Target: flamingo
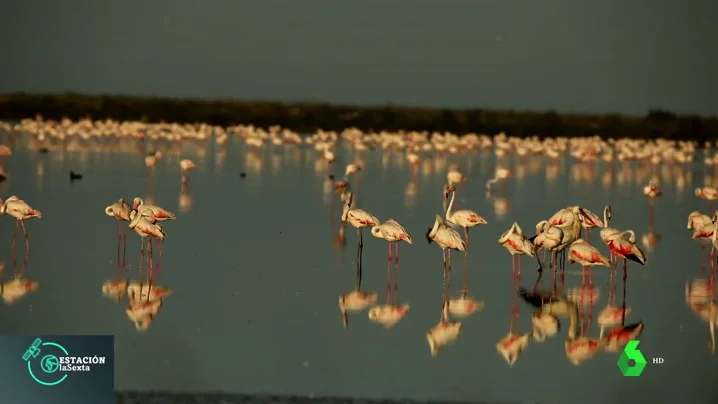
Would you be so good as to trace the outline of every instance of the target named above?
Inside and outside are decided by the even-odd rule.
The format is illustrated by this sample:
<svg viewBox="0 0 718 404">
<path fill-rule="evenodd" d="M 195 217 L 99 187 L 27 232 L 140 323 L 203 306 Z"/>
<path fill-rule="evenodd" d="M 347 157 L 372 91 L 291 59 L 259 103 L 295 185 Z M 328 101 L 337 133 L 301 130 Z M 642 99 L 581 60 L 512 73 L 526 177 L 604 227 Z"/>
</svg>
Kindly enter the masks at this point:
<svg viewBox="0 0 718 404">
<path fill-rule="evenodd" d="M 467 178 L 464 174 L 459 171 L 458 166 L 454 165 L 452 165 L 447 173 L 447 181 L 449 185 L 452 185 L 464 182 Z"/>
<path fill-rule="evenodd" d="M 718 210 L 716 212 L 708 223 L 704 224 L 699 228 L 694 230 L 692 238 L 695 239 L 701 239 L 701 244 L 703 247 L 703 240 L 715 240 L 716 229 L 718 231 Z M 712 270 L 714 267 L 714 255 L 716 248 L 714 241 L 709 256 L 710 264 Z"/>
<path fill-rule="evenodd" d="M 632 230 L 628 230 L 610 236 L 607 244 L 609 248 L 616 256 L 624 259 L 624 264 L 623 268 L 624 272 L 624 282 L 627 278 L 627 260 L 633 261 L 641 265 L 645 265 L 646 259 L 645 255 L 638 245 L 636 243 L 635 234 Z"/>
<path fill-rule="evenodd" d="M 117 240 L 118 241 L 117 248 L 117 263 L 118 271 L 120 265 L 125 265 L 126 237 L 126 233 L 122 231 L 121 224 L 124 221 L 129 222 L 132 210 L 129 205 L 125 203 L 124 199 L 120 198 L 118 201 L 105 208 L 105 214 L 116 219 L 118 225 Z M 123 253 L 122 264 L 120 264 L 120 247 L 121 243 L 123 247 Z"/>
<path fill-rule="evenodd" d="M 425 235 L 428 243 L 436 242 L 442 250 L 442 254 L 443 266 L 442 265 L 444 279 L 446 282 L 446 276 L 448 272 L 450 283 L 451 269 L 451 250 L 456 250 L 462 252 L 466 251 L 466 246 L 459 233 L 447 226 L 444 222 L 441 216 L 437 214 L 435 220 L 433 227 L 429 229 Z"/>
<path fill-rule="evenodd" d="M 16 219 L 16 229 L 13 234 L 12 251 L 13 260 L 15 255 L 14 252 L 18 226 L 21 226 L 23 231 L 26 249 L 25 264 L 27 264 L 27 261 L 30 250 L 29 237 L 24 221 L 28 219 L 35 218 L 42 219 L 42 214 L 40 211 L 33 208 L 23 200 L 16 196 L 11 196 L 4 201 L 4 203 L 0 200 L 1 205 L 0 208 L 0 215 L 10 215 Z"/>
<path fill-rule="evenodd" d="M 148 218 L 139 214 L 135 211 L 133 211 L 130 216 L 131 220 L 129 226 L 129 228 L 133 230 L 141 237 L 140 260 L 138 266 L 140 289 L 142 288 L 141 284 L 142 280 L 142 262 L 144 259 L 144 254 L 145 238 L 150 236 L 149 243 L 149 253 L 152 254 L 152 246 L 151 242 L 152 238 L 157 238 L 161 243 L 165 238 L 165 233 L 163 227 L 152 218 Z M 148 270 L 148 274 L 150 289 L 153 276 L 153 270 L 150 256 L 150 262 Z"/>
<path fill-rule="evenodd" d="M 558 247 L 561 246 L 561 242 L 564 237 L 563 231 L 560 227 L 551 225 L 548 221 L 544 220 L 536 224 L 536 235 L 528 240 L 532 241 L 536 250 L 543 249 L 551 252 L 551 267 L 556 271 L 556 258 L 558 251 Z"/>
<path fill-rule="evenodd" d="M 603 226 L 600 231 L 599 236 L 604 244 L 608 245 L 608 241 L 610 237 L 621 232 L 617 229 L 609 226 L 609 222 L 611 218 L 612 214 L 610 205 L 606 205 L 604 208 L 603 219 Z M 615 262 L 615 258 L 612 252 L 610 252 L 609 258 L 612 264 L 616 263 Z"/>
<path fill-rule="evenodd" d="M 399 257 L 399 241 L 403 240 L 409 244 L 412 244 L 412 238 L 400 224 L 393 219 L 389 219 L 383 224 L 373 226 L 371 229 L 371 233 L 374 237 L 383 239 L 388 242 L 387 275 L 387 288 L 390 288 L 390 266 L 392 262 L 392 242 L 395 246 L 394 262 L 396 270 L 396 276 L 398 279 Z M 397 288 L 398 283 L 394 285 Z"/>
<path fill-rule="evenodd" d="M 571 244 L 569 248 L 568 255 L 569 255 L 568 260 L 569 263 L 575 262 L 581 264 L 583 268 L 584 278 L 588 270 L 589 274 L 588 278 L 590 287 L 594 285 L 593 284 L 588 267 L 593 266 L 604 266 L 609 267 L 610 265 L 609 259 L 601 254 L 599 250 L 589 244 L 589 243 L 582 239 L 578 239 Z"/>
<path fill-rule="evenodd" d="M 570 219 L 566 217 L 562 219 L 569 219 L 558 225 L 563 231 L 563 238 L 560 245 L 557 248 L 558 251 L 563 251 L 574 242 L 579 239 L 581 234 L 582 225 L 583 221 L 594 222 L 586 213 L 584 209 L 579 206 L 574 206 L 570 208 L 571 215 Z M 562 268 L 565 269 L 565 262 Z M 549 220 L 550 224 L 551 220 Z"/>
<path fill-rule="evenodd" d="M 161 207 L 154 205 L 145 204 L 143 199 L 139 197 L 135 197 L 133 200 L 132 210 L 137 211 L 138 214 L 142 216 L 151 218 L 156 221 L 176 220 L 176 216 L 172 213 Z"/>
<path fill-rule="evenodd" d="M 357 229 L 358 240 L 357 257 L 357 266 L 356 268 L 358 283 L 361 284 L 362 268 L 363 242 L 363 234 L 362 230 L 367 227 L 377 226 L 381 223 L 377 218 L 370 213 L 360 209 L 352 207 L 354 198 L 352 192 L 347 192 L 346 196 L 346 200 L 341 217 L 341 221 L 348 224 Z"/>
<path fill-rule="evenodd" d="M 182 159 L 179 163 L 181 174 L 181 178 L 182 184 L 186 186 L 187 185 L 189 180 L 189 176 L 188 171 L 191 169 L 196 168 L 196 166 L 194 162 L 188 159 Z"/>
<path fill-rule="evenodd" d="M 649 200 L 649 226 L 652 226 L 654 214 L 654 204 L 655 198 L 662 196 L 662 192 L 658 186 L 656 178 L 651 178 L 646 186 L 643 187 L 643 193 Z"/>
<path fill-rule="evenodd" d="M 505 232 L 501 236 L 498 240 L 499 244 L 506 248 L 512 257 L 512 274 L 514 279 L 520 279 L 520 257 L 515 256 L 524 254 L 533 257 L 535 256 L 535 251 L 534 246 L 524 235 L 522 230 L 518 224 L 515 221 L 510 228 Z"/>
<path fill-rule="evenodd" d="M 490 193 L 494 185 L 495 184 L 503 180 L 510 178 L 512 175 L 511 171 L 503 167 L 498 166 L 495 170 L 494 176 L 485 183 L 485 188 L 487 193 Z"/>
<path fill-rule="evenodd" d="M 460 226 L 464 228 L 464 238 L 466 246 L 466 250 L 464 253 L 464 283 L 468 282 L 468 259 L 469 237 L 469 232 L 470 228 L 480 225 L 487 224 L 486 219 L 471 210 L 465 209 L 453 211 L 454 204 L 456 195 L 456 191 L 454 187 L 450 185 L 448 191 L 452 195 L 445 215 L 448 223 Z M 448 197 L 448 193 L 445 193 L 445 197 Z"/>
<path fill-rule="evenodd" d="M 704 187 L 700 188 L 696 188 L 694 192 L 697 197 L 703 199 L 707 200 L 709 203 L 709 209 L 713 210 L 712 209 L 712 201 L 717 200 L 718 198 L 718 189 L 711 187 Z"/>
</svg>

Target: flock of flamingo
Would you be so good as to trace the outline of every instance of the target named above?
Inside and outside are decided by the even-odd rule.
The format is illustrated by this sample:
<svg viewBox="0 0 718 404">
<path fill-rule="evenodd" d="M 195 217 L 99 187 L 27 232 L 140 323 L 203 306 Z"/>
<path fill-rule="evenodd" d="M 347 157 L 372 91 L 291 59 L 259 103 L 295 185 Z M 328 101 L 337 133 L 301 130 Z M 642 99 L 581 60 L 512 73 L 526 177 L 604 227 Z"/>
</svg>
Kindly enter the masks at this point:
<svg viewBox="0 0 718 404">
<path fill-rule="evenodd" d="M 353 177 L 362 170 L 361 153 L 373 149 L 402 151 L 413 175 L 424 169 L 433 156 L 451 156 L 479 150 L 493 150 L 499 163 L 485 186 L 487 194 L 500 193 L 502 184 L 518 176 L 501 163 L 507 155 L 541 155 L 550 160 L 560 160 L 567 152 L 581 164 L 599 160 L 640 161 L 653 167 L 653 172 L 643 189 L 652 216 L 655 199 L 662 196 L 656 166 L 688 164 L 694 161 L 697 144 L 659 139 L 650 141 L 629 139 L 571 138 L 515 138 L 500 134 L 495 136 L 416 132 L 387 133 L 365 133 L 356 129 L 348 129 L 340 133 L 321 131 L 305 136 L 277 127 L 266 130 L 249 126 L 223 128 L 206 125 L 152 124 L 136 122 L 98 121 L 48 121 L 36 118 L 13 125 L 0 123 L 0 131 L 32 134 L 32 149 L 48 151 L 68 147 L 68 139 L 117 138 L 155 145 L 157 141 L 168 141 L 170 149 L 180 141 L 200 142 L 213 138 L 220 150 L 232 134 L 243 140 L 249 149 L 257 151 L 269 143 L 275 146 L 308 144 L 317 151 L 317 165 L 326 169 L 336 165 L 336 148 L 340 138 L 355 153 L 353 163 L 347 165 L 342 178 L 332 175 L 325 176 L 325 189 L 341 202 L 341 211 L 338 243 L 345 244 L 345 224 L 356 229 L 357 247 L 354 289 L 338 298 L 344 327 L 348 327 L 350 314 L 368 309 L 368 319 L 389 328 L 399 323 L 409 312 L 409 304 L 398 304 L 399 249 L 402 242 L 414 244 L 411 236 L 395 218 L 382 221 L 358 205 L 357 190 L 352 190 Z M 538 343 L 559 333 L 561 318 L 569 323 L 565 345 L 567 358 L 574 364 L 583 363 L 601 351 L 616 352 L 643 332 L 642 321 L 625 323 L 631 309 L 625 305 L 625 284 L 631 264 L 645 265 L 646 258 L 633 230 L 610 227 L 611 206 L 605 206 L 602 217 L 582 206 L 569 206 L 560 209 L 551 217 L 539 221 L 528 234 L 516 221 L 496 240 L 510 254 L 516 297 L 512 304 L 509 332 L 496 343 L 498 353 L 512 366 L 532 341 Z M 172 212 L 136 196 L 130 205 L 121 198 L 105 208 L 105 214 L 117 220 L 117 253 L 114 278 L 101 285 L 103 294 L 119 302 L 126 296 L 128 300 L 126 314 L 138 330 L 146 330 L 159 312 L 164 298 L 172 294 L 172 290 L 156 284 L 161 265 L 163 245 L 166 235 L 162 222 L 177 219 Z M 481 311 L 485 303 L 468 295 L 469 236 L 488 221 L 471 209 L 456 209 L 457 195 L 461 193 L 469 176 L 461 172 L 458 164 L 447 164 L 446 184 L 441 191 L 442 205 L 424 235 L 426 243 L 438 245 L 442 252 L 442 271 L 443 283 L 439 322 L 425 334 L 432 356 L 457 339 L 462 329 L 461 319 Z M 715 251 L 718 246 L 718 215 L 710 205 L 718 196 L 718 189 L 707 185 L 695 189 L 695 196 L 709 201 L 709 214 L 690 212 L 687 226 L 704 249 L 710 243 L 710 278 L 685 287 L 688 306 L 710 325 L 710 350 L 715 351 L 714 327 L 718 319 L 718 305 L 712 300 Z M 0 213 L 17 219 L 12 248 L 13 265 L 16 269 L 15 242 L 19 229 L 23 230 L 26 248 L 23 270 L 16 271 L 12 280 L 0 283 L 0 294 L 6 303 L 12 303 L 40 286 L 24 276 L 30 249 L 25 219 L 42 218 L 41 212 L 16 196 L 10 196 L 0 205 Z M 385 304 L 378 303 L 378 294 L 362 290 L 364 233 L 367 227 L 373 237 L 387 241 L 387 294 Z M 591 292 L 593 267 L 606 267 L 610 278 L 609 304 L 597 316 L 602 333 L 594 337 L 586 335 L 593 315 L 584 311 L 598 299 Z M 136 282 L 125 276 L 127 229 L 133 230 L 141 240 Z M 451 286 L 453 250 L 463 254 L 463 285 L 458 298 L 448 297 Z M 584 284 L 590 288 L 565 292 L 563 286 L 567 263 L 580 265 Z M 537 280 L 531 290 L 520 287 L 523 255 L 535 261 Z M 517 327 L 520 301 L 533 308 L 531 332 L 520 332 Z M 152 171 L 164 154 L 155 148 L 143 151 L 143 163 Z M 189 182 L 189 171 L 197 165 L 190 159 L 182 159 L 179 163 L 184 193 Z M 0 166 L 2 178 L 9 176 L 4 160 L 13 154 L 11 145 L 0 146 Z M 624 281 L 624 301 L 620 306 L 615 303 L 618 272 Z M 553 275 L 553 289 L 540 290 L 539 281 L 546 270 Z M 718 168 L 718 154 L 706 153 L 705 164 Z M 598 229 L 600 245 L 589 242 L 591 229 Z M 248 158 L 248 166 L 257 163 Z"/>
</svg>

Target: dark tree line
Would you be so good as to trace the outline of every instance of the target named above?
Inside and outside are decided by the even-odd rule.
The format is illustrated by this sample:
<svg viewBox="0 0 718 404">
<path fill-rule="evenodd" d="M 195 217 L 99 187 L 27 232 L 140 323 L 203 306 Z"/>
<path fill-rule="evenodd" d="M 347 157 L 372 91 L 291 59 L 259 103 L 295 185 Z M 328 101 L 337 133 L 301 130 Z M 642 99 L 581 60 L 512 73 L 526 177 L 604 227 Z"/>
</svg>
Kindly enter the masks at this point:
<svg viewBox="0 0 718 404">
<path fill-rule="evenodd" d="M 63 118 L 78 119 L 82 118 L 128 120 L 152 122 L 205 123 L 224 126 L 239 124 L 251 124 L 261 127 L 277 125 L 300 132 L 311 132 L 317 129 L 336 130 L 354 127 L 364 130 L 412 130 L 447 131 L 459 134 L 470 133 L 494 134 L 500 132 L 516 136 L 588 136 L 599 135 L 603 137 L 663 138 L 701 141 L 718 139 L 718 119 L 689 115 L 679 115 L 665 110 L 651 110 L 643 117 L 624 116 L 616 114 L 597 115 L 581 114 L 560 114 L 554 111 L 543 112 L 477 109 L 436 109 L 392 106 L 374 107 L 361 107 L 315 103 L 282 103 L 278 102 L 222 100 L 210 101 L 121 96 L 93 96 L 70 93 L 49 95 L 14 93 L 0 96 L 0 120 L 18 120 L 39 115 L 46 119 L 58 120 Z"/>
</svg>

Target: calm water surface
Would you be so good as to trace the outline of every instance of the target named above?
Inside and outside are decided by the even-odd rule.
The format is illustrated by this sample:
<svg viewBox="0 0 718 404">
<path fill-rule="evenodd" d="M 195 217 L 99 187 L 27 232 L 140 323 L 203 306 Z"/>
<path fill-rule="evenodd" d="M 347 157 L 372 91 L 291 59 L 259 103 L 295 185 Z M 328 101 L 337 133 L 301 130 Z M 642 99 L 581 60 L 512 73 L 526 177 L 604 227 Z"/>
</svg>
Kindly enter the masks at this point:
<svg viewBox="0 0 718 404">
<path fill-rule="evenodd" d="M 692 196 L 693 187 L 703 184 L 704 166 L 657 167 L 664 194 L 657 204 L 653 229 L 649 229 L 648 205 L 640 190 L 651 173 L 650 167 L 597 164 L 591 168 L 565 160 L 555 167 L 537 158 L 508 162 L 517 175 L 492 198 L 485 197 L 483 186 L 497 162 L 491 153 L 429 158 L 414 181 L 401 153 L 373 151 L 356 156 L 340 147 L 336 173 L 359 156 L 366 166 L 354 186 L 360 205 L 382 219 L 395 218 L 414 236 L 414 245 L 402 245 L 399 301 L 411 303 L 411 311 L 391 330 L 369 322 L 365 311 L 351 316 L 348 329 L 344 329 L 336 300 L 354 287 L 355 232 L 349 229 L 344 250 L 331 243 L 337 231 L 330 219 L 330 199 L 322 189 L 327 171 L 312 149 L 283 146 L 252 152 L 241 142 L 231 141 L 224 152 L 211 142 L 201 145 L 186 143 L 173 154 L 166 144 L 136 146 L 128 140 L 127 151 L 103 151 L 95 144 L 69 143 L 66 149 L 41 155 L 29 147 L 29 138 L 15 135 L 11 140 L 16 152 L 8 161 L 9 180 L 2 184 L 1 197 L 17 194 L 44 213 L 45 219 L 28 222 L 32 247 L 26 276 L 40 282 L 40 289 L 12 305 L 1 305 L 1 333 L 115 334 L 116 338 L 116 389 L 299 394 L 560 403 L 626 402 L 637 397 L 655 402 L 716 402 L 718 361 L 707 349 L 708 325 L 691 312 L 685 302 L 685 283 L 702 275 L 700 249 L 685 228 L 687 214 L 694 209 L 706 210 L 706 204 Z M 664 357 L 664 365 L 648 365 L 642 377 L 622 377 L 616 366 L 618 355 L 602 352 L 577 368 L 568 361 L 564 349 L 565 331 L 543 343 L 531 343 L 512 368 L 497 354 L 495 344 L 508 332 L 511 307 L 515 294 L 510 272 L 510 256 L 495 241 L 515 220 L 527 230 L 559 209 L 575 203 L 600 213 L 605 203 L 613 206 L 613 226 L 661 235 L 643 268 L 630 264 L 626 301 L 633 310 L 627 322 L 643 320 L 646 327 L 639 346 L 647 358 Z M 124 313 L 126 302 L 118 304 L 102 296 L 100 286 L 113 276 L 116 257 L 116 221 L 104 215 L 103 209 L 121 196 L 128 200 L 135 196 L 153 196 L 156 203 L 178 213 L 178 219 L 165 225 L 168 234 L 158 283 L 174 290 L 149 330 L 139 333 Z M 472 232 L 469 295 L 485 301 L 485 310 L 463 320 L 464 327 L 458 340 L 432 359 L 424 334 L 439 320 L 442 282 L 440 248 L 425 243 L 423 235 L 439 210 L 447 163 L 460 163 L 469 178 L 459 197 L 460 206 L 479 211 L 490 223 Z M 386 244 L 365 234 L 363 289 L 385 296 Z M 0 242 L 7 244 L 0 256 L 7 264 L 5 279 L 11 277 L 10 240 L 15 223 L 8 216 L 0 221 Z M 178 163 L 180 154 L 197 162 L 187 193 L 181 193 Z M 593 309 L 596 315 L 606 304 L 609 292 L 607 271 L 595 270 L 594 281 L 601 297 Z M 153 177 L 148 176 L 141 153 L 156 147 L 166 152 Z M 127 259 L 129 276 L 134 279 L 139 256 L 138 236 L 129 233 Z M 522 283 L 529 288 L 535 282 L 534 264 L 525 259 Z M 531 309 L 522 303 L 518 331 L 529 332 Z M 565 289 L 580 287 L 581 279 L 570 266 Z M 83 172 L 85 179 L 70 185 L 68 170 Z M 623 285 L 619 280 L 617 304 L 621 304 Z M 598 335 L 598 325 L 592 324 L 587 334 Z M 453 294 L 458 294 L 461 282 L 454 281 Z"/>
</svg>

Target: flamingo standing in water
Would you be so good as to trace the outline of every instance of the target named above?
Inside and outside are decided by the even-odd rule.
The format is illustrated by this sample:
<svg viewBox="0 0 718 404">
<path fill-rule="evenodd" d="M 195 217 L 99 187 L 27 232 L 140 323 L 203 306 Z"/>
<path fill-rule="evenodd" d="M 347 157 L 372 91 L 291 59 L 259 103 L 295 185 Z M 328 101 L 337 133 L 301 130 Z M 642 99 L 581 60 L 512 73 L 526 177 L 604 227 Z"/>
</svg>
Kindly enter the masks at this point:
<svg viewBox="0 0 718 404">
<path fill-rule="evenodd" d="M 612 253 L 617 257 L 623 258 L 624 260 L 623 270 L 624 270 L 623 280 L 627 280 L 627 260 L 633 261 L 641 265 L 645 265 L 646 259 L 645 255 L 638 245 L 636 243 L 635 234 L 632 230 L 628 230 L 610 236 L 607 244 Z"/>
<path fill-rule="evenodd" d="M 346 200 L 341 217 L 341 221 L 348 224 L 357 229 L 358 242 L 357 255 L 357 264 L 356 269 L 358 284 L 361 285 L 362 271 L 363 239 L 363 229 L 367 227 L 377 226 L 381 222 L 375 216 L 361 209 L 355 208 L 353 206 L 353 194 L 350 192 L 346 192 Z"/>
<path fill-rule="evenodd" d="M 129 222 L 132 210 L 129 205 L 125 203 L 124 199 L 120 198 L 118 201 L 105 208 L 105 214 L 116 219 L 118 225 L 117 240 L 117 270 L 119 271 L 120 265 L 124 266 L 126 264 L 125 260 L 126 242 L 126 232 L 122 231 L 121 223 L 124 221 Z M 122 259 L 120 262 L 120 245 L 123 251 Z"/>
<path fill-rule="evenodd" d="M 701 244 L 703 247 L 703 240 L 713 240 L 716 232 L 716 227 L 718 223 L 718 210 L 713 216 L 710 221 L 704 224 L 699 228 L 695 229 L 692 238 L 695 239 L 701 239 Z M 713 245 L 710 252 L 709 257 L 711 269 L 714 269 L 714 259 L 715 245 Z"/>
<path fill-rule="evenodd" d="M 448 273 L 449 281 L 450 284 L 451 270 L 451 250 L 456 250 L 462 252 L 466 251 L 466 246 L 459 233 L 447 226 L 440 215 L 436 214 L 435 221 L 433 227 L 429 229 L 425 235 L 428 243 L 436 242 L 442 250 L 442 258 L 443 264 L 442 268 L 444 280 L 444 289 L 446 286 L 446 278 Z M 442 302 L 442 308 L 445 303 L 446 302 Z"/>
<path fill-rule="evenodd" d="M 583 277 L 586 278 L 587 273 L 588 271 L 588 276 L 589 284 L 592 288 L 593 284 L 589 268 L 591 266 L 602 266 L 609 267 L 610 263 L 609 259 L 601 254 L 599 250 L 589 244 L 589 243 L 582 239 L 578 239 L 569 246 L 568 259 L 568 263 L 576 262 L 583 266 Z"/>
<path fill-rule="evenodd" d="M 505 232 L 501 236 L 498 240 L 499 244 L 506 248 L 512 257 L 512 275 L 514 280 L 520 279 L 521 264 L 520 255 L 524 254 L 533 257 L 535 256 L 535 250 L 534 246 L 524 235 L 522 230 L 518 224 L 515 221 L 510 228 Z"/>
<path fill-rule="evenodd" d="M 698 211 L 694 211 L 689 214 L 688 218 L 687 227 L 688 230 L 694 230 L 694 238 L 701 238 L 701 261 L 703 256 L 705 249 L 704 237 L 696 237 L 695 231 L 700 229 L 702 231 L 704 227 L 709 225 L 713 222 L 711 217 L 702 213 Z M 706 231 L 710 229 L 709 227 L 706 227 Z"/>
<path fill-rule="evenodd" d="M 132 210 L 137 211 L 138 214 L 145 217 L 153 218 L 153 220 L 158 221 L 175 220 L 176 216 L 172 213 L 161 207 L 154 205 L 145 204 L 143 199 L 139 197 L 135 197 L 133 200 Z"/>
<path fill-rule="evenodd" d="M 17 234 L 17 228 L 21 225 L 23 230 L 26 249 L 26 253 L 24 261 L 24 265 L 26 266 L 30 250 L 29 237 L 24 221 L 27 219 L 36 218 L 42 219 L 42 213 L 39 211 L 33 208 L 23 200 L 16 196 L 11 196 L 3 202 L 0 200 L 1 205 L 0 208 L 0 215 L 8 214 L 16 219 L 16 228 L 13 234 L 12 253 L 13 261 L 17 261 L 14 254 Z"/>
<path fill-rule="evenodd" d="M 551 252 L 551 260 L 550 264 L 552 269 L 555 271 L 556 269 L 558 249 L 561 246 L 564 235 L 563 231 L 560 227 L 551 225 L 548 221 L 544 220 L 536 224 L 536 235 L 528 240 L 533 242 L 535 250 L 543 249 Z"/>
<path fill-rule="evenodd" d="M 391 284 L 390 273 L 390 268 L 392 261 L 392 243 L 395 247 L 394 262 L 396 273 L 395 275 L 398 280 L 399 273 L 399 241 L 403 240 L 409 244 L 412 244 L 412 238 L 400 224 L 393 219 L 389 219 L 383 224 L 373 226 L 371 229 L 371 234 L 375 237 L 386 240 L 388 243 L 387 274 L 387 289 L 389 289 Z M 396 295 L 398 285 L 398 281 L 394 285 L 394 291 Z"/>
<path fill-rule="evenodd" d="M 607 245 L 610 238 L 614 235 L 621 232 L 617 229 L 609 226 L 609 222 L 611 219 L 612 213 L 610 205 L 606 205 L 604 209 L 603 218 L 603 226 L 600 231 L 599 236 L 603 243 Z M 612 252 L 610 252 L 609 257 L 612 265 L 616 264 L 616 258 Z"/>
<path fill-rule="evenodd" d="M 181 173 L 181 181 L 184 186 L 188 185 L 189 179 L 189 175 L 188 173 L 190 169 L 192 169 L 196 168 L 196 166 L 194 162 L 188 159 L 182 159 L 179 164 Z"/>
<path fill-rule="evenodd" d="M 466 248 L 464 255 L 464 285 L 468 284 L 468 259 L 469 237 L 469 232 L 470 228 L 480 225 L 487 224 L 486 219 L 471 210 L 465 209 L 454 211 L 453 208 L 456 195 L 456 191 L 452 184 L 450 185 L 447 193 L 444 194 L 446 198 L 450 192 L 452 196 L 446 211 L 446 220 L 451 224 L 457 225 L 464 228 L 464 237 Z"/>
<path fill-rule="evenodd" d="M 129 228 L 135 231 L 141 238 L 140 260 L 138 267 L 138 273 L 140 285 L 140 289 L 142 289 L 142 261 L 144 260 L 145 250 L 145 238 L 149 236 L 149 250 L 150 258 L 148 266 L 148 282 L 151 289 L 151 284 L 154 277 L 151 258 L 152 250 L 151 238 L 155 238 L 162 242 L 165 238 L 165 233 L 163 227 L 158 223 L 150 218 L 140 215 L 136 211 L 132 211 L 130 216 L 131 218 Z M 148 299 L 150 293 L 148 291 Z"/>
<path fill-rule="evenodd" d="M 695 188 L 695 195 L 699 198 L 707 200 L 708 204 L 709 210 L 713 210 L 712 207 L 712 201 L 718 200 L 718 189 L 711 187 L 704 187 L 700 188 Z"/>
</svg>

